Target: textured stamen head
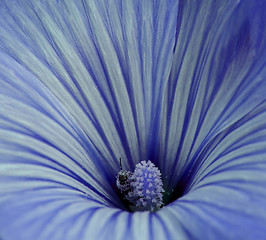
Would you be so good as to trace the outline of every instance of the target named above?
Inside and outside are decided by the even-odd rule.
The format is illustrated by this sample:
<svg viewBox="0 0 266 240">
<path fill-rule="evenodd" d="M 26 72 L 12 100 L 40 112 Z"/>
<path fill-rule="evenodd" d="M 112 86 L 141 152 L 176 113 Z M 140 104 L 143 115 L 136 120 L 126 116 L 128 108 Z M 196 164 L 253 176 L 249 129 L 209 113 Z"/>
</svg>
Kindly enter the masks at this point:
<svg viewBox="0 0 266 240">
<path fill-rule="evenodd" d="M 136 167 L 133 173 L 126 171 L 120 171 L 117 178 L 117 186 L 121 191 L 125 198 L 129 203 L 131 210 L 136 211 L 149 211 L 153 212 L 158 210 L 163 204 L 162 199 L 164 190 L 162 186 L 161 174 L 158 168 L 149 160 L 148 162 L 144 161 L 136 165 Z M 122 183 L 120 181 L 121 178 L 126 183 L 126 191 L 123 187 L 121 188 Z M 124 178 L 124 174 L 128 175 Z"/>
</svg>

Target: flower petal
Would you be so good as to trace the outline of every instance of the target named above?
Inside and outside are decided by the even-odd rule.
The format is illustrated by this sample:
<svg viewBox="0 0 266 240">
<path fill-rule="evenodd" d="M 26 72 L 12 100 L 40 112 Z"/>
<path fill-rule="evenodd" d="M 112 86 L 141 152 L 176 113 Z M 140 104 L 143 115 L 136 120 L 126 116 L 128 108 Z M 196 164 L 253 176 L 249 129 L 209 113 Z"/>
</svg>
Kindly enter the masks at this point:
<svg viewBox="0 0 266 240">
<path fill-rule="evenodd" d="M 84 133 L 72 116 L 51 92 L 28 71 L 6 55 L 0 54 L 1 84 L 0 97 L 1 106 L 0 113 L 0 129 L 1 175 L 4 186 L 0 189 L 4 195 L 11 191 L 22 191 L 26 189 L 31 189 L 32 186 L 38 187 L 38 181 L 47 181 L 48 186 L 58 183 L 64 186 L 68 186 L 74 189 L 78 189 L 84 193 L 93 196 L 101 202 L 106 202 L 106 200 L 99 200 L 110 191 L 114 194 L 114 190 L 107 185 L 101 183 L 107 179 L 104 174 L 98 174 L 100 165 L 94 159 L 96 150 L 90 140 Z M 26 182 L 32 179 L 27 185 L 22 181 L 18 180 L 24 177 Z M 98 196 L 101 191 L 102 197 Z"/>
<path fill-rule="evenodd" d="M 157 1 L 153 2 L 133 1 L 112 1 L 94 1 L 38 2 L 30 3 L 22 1 L 22 3 L 15 1 L 7 4 L 8 12 L 2 14 L 1 27 L 1 48 L 9 53 L 38 77 L 55 95 L 61 102 L 68 103 L 66 107 L 99 150 L 107 164 L 112 160 L 117 171 L 119 166 L 118 158 L 125 159 L 125 165 L 133 170 L 136 163 L 146 158 L 152 152 L 149 146 L 153 140 L 153 130 L 158 121 L 162 95 L 164 91 L 172 62 L 175 33 L 177 10 L 178 1 Z"/>
<path fill-rule="evenodd" d="M 266 169 L 266 126 L 265 122 L 266 114 L 266 102 L 258 108 L 218 135 L 198 157 L 199 165 L 192 170 L 193 176 L 191 176 L 188 188 L 182 197 L 162 210 L 160 214 L 168 227 L 173 229 L 177 224 L 182 226 L 180 233 L 184 234 L 184 239 L 262 239 L 265 237 L 266 209 L 265 201 L 266 197 L 266 177 L 265 173 Z"/>
<path fill-rule="evenodd" d="M 150 218 L 148 213 L 138 214 L 125 213 L 113 207 L 123 207 L 115 189 L 115 177 L 119 167 L 118 158 L 123 157 L 127 168 L 134 166 L 136 162 L 150 155 L 153 138 L 149 134 L 157 134 L 157 131 L 152 132 L 160 117 L 161 100 L 166 84 L 172 62 L 177 16 L 177 1 L 155 1 L 150 3 L 141 1 L 91 1 L 12 1 L 0 2 L 0 157 L 0 237 L 7 239 L 89 239 L 105 239 L 116 228 L 114 239 L 131 239 L 150 238 Z M 128 228 L 131 233 L 128 237 Z"/>
<path fill-rule="evenodd" d="M 165 102 L 166 110 L 160 150 L 162 159 L 161 163 L 163 174 L 171 173 L 165 176 L 165 185 L 169 187 L 168 191 L 173 190 L 173 198 L 180 198 L 165 207 L 158 213 L 172 232 L 179 225 L 178 233 L 181 239 L 261 239 L 265 238 L 266 213 L 265 196 L 266 179 L 265 175 L 266 167 L 266 127 L 265 123 L 266 113 L 266 49 L 265 14 L 266 6 L 265 1 L 246 1 L 219 1 L 212 5 L 208 2 L 200 1 L 181 2 L 179 26 L 179 33 L 176 48 L 174 61 Z M 184 42 L 188 43 L 182 46 Z"/>
<path fill-rule="evenodd" d="M 161 162 L 162 174 L 173 171 L 174 175 L 165 180 L 166 185 L 173 188 L 180 179 L 185 179 L 190 176 L 187 171 L 197 162 L 197 157 L 213 138 L 257 107 L 266 99 L 266 83 L 265 79 L 266 73 L 266 33 L 263 27 L 266 23 L 264 13 L 266 6 L 263 0 L 254 2 L 248 0 L 244 1 L 221 1 L 214 3 L 193 1 L 180 3 L 179 33 L 175 50 L 175 58 L 168 87 L 168 92 L 165 98 L 165 109 L 160 148 L 160 158 L 165 160 Z M 179 184 L 186 186 L 185 182 Z"/>
</svg>

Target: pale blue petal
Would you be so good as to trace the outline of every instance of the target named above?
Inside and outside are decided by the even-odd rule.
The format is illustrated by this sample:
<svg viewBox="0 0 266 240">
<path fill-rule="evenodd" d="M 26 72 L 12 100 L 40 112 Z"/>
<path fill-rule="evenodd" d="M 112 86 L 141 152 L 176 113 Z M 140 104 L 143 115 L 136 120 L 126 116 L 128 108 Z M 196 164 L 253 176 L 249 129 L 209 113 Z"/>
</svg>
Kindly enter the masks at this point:
<svg viewBox="0 0 266 240">
<path fill-rule="evenodd" d="M 0 236 L 6 239 L 59 239 L 107 239 L 112 232 L 112 239 L 149 239 L 155 228 L 151 226 L 153 221 L 149 213 L 140 213 L 134 214 L 120 210 L 114 207 L 124 208 L 115 189 L 115 177 L 119 169 L 118 159 L 122 157 L 127 168 L 134 167 L 135 163 L 153 154 L 152 149 L 153 140 L 158 141 L 156 126 L 160 123 L 161 101 L 171 69 L 175 39 L 178 1 L 156 1 L 152 2 L 134 1 L 38 1 L 1 1 L 0 13 L 0 165 Z M 160 229 L 158 236 L 164 236 L 164 225 Z"/>
<path fill-rule="evenodd" d="M 160 214 L 169 228 L 174 229 L 176 225 L 181 226 L 180 233 L 186 237 L 180 239 L 264 239 L 265 235 L 266 213 L 266 203 L 265 205 L 266 193 L 265 189 L 266 181 L 266 177 L 265 173 L 266 169 L 266 126 L 265 122 L 266 114 L 266 103 L 237 122 L 214 138 L 198 157 L 197 160 L 198 165 L 191 169 L 191 174 L 186 183 L 187 188 L 180 198 L 176 201 L 163 208 Z"/>
<path fill-rule="evenodd" d="M 265 79 L 265 52 L 264 14 L 266 9 L 264 1 L 222 1 L 181 1 L 177 10 L 178 1 L 63 1 L 9 1 L 0 3 L 0 47 L 5 53 L 0 52 L 0 162 L 0 237 L 7 239 L 109 239 L 236 239 L 263 239 L 266 222 L 265 193 L 266 126 Z M 123 207 L 115 191 L 115 175 L 119 168 L 118 160 L 121 156 L 127 168 L 132 168 L 136 162 L 149 157 L 161 167 L 168 190 L 175 189 L 174 196 L 182 196 L 156 213 L 130 213 L 114 207 Z M 163 118 L 163 131 L 157 131 Z"/>
<path fill-rule="evenodd" d="M 174 61 L 165 101 L 165 111 L 162 132 L 161 130 L 160 158 L 166 160 L 161 162 L 162 172 L 173 172 L 174 176 L 167 176 L 167 186 L 175 185 L 180 179 L 184 180 L 188 175 L 187 170 L 190 170 L 197 161 L 197 157 L 208 145 L 213 138 L 226 129 L 260 105 L 266 98 L 266 83 L 265 79 L 266 75 L 266 33 L 263 27 L 266 23 L 264 15 L 265 6 L 264 1 L 219 1 L 215 3 L 193 1 L 180 4 L 179 34 L 178 34 Z"/>
<path fill-rule="evenodd" d="M 177 1 L 158 1 L 152 2 L 144 1 L 114 1 L 109 3 L 105 1 L 89 1 L 43 2 L 35 1 L 31 4 L 23 0 L 21 4 L 13 3 L 8 3 L 9 12 L 2 16 L 1 47 L 25 66 L 39 78 L 55 95 L 60 101 L 68 103 L 66 107 L 73 116 L 78 116 L 77 121 L 84 131 L 98 148 L 106 161 L 117 161 L 115 167 L 118 168 L 118 160 L 120 157 L 133 168 L 136 163 L 150 155 L 153 136 L 159 131 L 152 131 L 159 122 L 161 101 L 170 71 L 172 62 L 177 14 Z"/>
<path fill-rule="evenodd" d="M 182 239 L 264 239 L 266 222 L 266 188 L 266 127 L 265 123 L 266 115 L 266 34 L 265 30 L 266 20 L 264 16 L 266 8 L 265 1 L 250 1 L 217 1 L 212 5 L 205 1 L 181 2 L 179 28 L 174 61 L 165 102 L 165 117 L 160 146 L 161 165 L 163 169 L 164 180 L 169 192 L 174 191 L 172 198 L 180 198 L 168 205 L 158 213 L 172 231 L 176 230 Z"/>
<path fill-rule="evenodd" d="M 110 175 L 106 174 L 103 170 L 102 164 L 97 159 L 97 150 L 84 133 L 75 120 L 61 103 L 53 96 L 49 90 L 30 73 L 13 60 L 4 54 L 0 54 L 1 83 L 0 98 L 1 107 L 0 112 L 0 138 L 1 164 L 0 173 L 2 183 L 1 194 L 14 193 L 19 195 L 21 192 L 44 186 L 48 187 L 59 186 L 77 190 L 103 204 L 108 205 L 115 202 L 114 199 L 117 199 L 115 191 L 109 184 L 103 184 L 110 180 Z M 104 174 L 98 174 L 100 170 Z M 26 181 L 19 181 L 22 179 Z"/>
</svg>

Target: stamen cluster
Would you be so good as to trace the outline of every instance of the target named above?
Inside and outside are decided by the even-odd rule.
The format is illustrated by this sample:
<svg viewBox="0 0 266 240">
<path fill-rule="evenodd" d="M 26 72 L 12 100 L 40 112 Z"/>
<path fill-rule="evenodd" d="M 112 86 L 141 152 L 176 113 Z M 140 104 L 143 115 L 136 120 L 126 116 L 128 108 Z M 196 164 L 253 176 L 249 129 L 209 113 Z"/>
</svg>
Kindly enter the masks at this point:
<svg viewBox="0 0 266 240">
<path fill-rule="evenodd" d="M 136 211 L 149 211 L 153 212 L 158 210 L 163 204 L 162 199 L 164 190 L 161 178 L 161 174 L 158 168 L 149 160 L 148 162 L 142 161 L 138 164 L 137 164 L 135 169 L 133 173 L 126 171 L 121 170 L 118 174 L 117 179 L 117 186 L 120 190 L 124 197 L 129 203 L 131 210 Z"/>
</svg>

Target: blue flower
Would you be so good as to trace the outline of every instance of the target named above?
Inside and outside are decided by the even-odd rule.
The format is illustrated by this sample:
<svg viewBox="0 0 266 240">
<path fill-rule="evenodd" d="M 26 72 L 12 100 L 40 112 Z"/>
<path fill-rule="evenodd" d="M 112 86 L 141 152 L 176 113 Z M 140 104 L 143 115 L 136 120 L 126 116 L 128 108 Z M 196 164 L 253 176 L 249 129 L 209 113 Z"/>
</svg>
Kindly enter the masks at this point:
<svg viewBox="0 0 266 240">
<path fill-rule="evenodd" d="M 0 5 L 0 238 L 4 240 L 52 240 L 151 239 L 266 239 L 266 33 L 266 0 L 171 0 L 61 0 L 1 0 Z M 125 171 L 133 172 L 137 163 L 150 160 L 161 171 L 164 190 L 164 207 L 155 212 L 130 212 L 116 185 L 116 177 L 120 169 L 120 157 Z"/>
</svg>

